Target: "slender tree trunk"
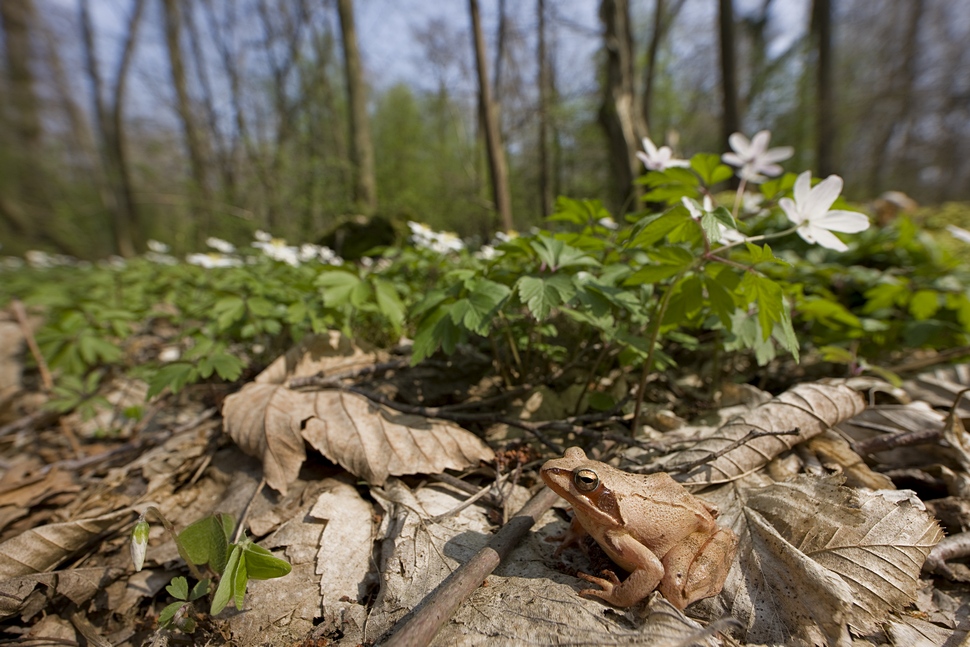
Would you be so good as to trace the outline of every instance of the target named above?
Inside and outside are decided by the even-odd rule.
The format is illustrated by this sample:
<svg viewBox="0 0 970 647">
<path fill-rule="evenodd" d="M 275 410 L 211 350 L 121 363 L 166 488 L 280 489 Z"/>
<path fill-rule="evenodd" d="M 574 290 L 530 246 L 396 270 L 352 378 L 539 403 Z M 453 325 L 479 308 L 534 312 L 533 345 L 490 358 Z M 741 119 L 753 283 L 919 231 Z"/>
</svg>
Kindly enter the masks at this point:
<svg viewBox="0 0 970 647">
<path fill-rule="evenodd" d="M 4 157 L 14 164 L 14 170 L 9 177 L 0 177 L 0 218 L 6 222 L 12 231 L 28 240 L 41 241 L 64 253 L 74 253 L 73 246 L 61 238 L 50 221 L 54 211 L 50 181 L 42 156 L 43 124 L 40 118 L 40 101 L 35 88 L 35 74 L 32 65 L 35 49 L 33 40 L 38 18 L 32 0 L 0 0 L 0 23 L 9 83 L 9 97 L 5 97 L 12 105 L 11 151 L 5 151 Z"/>
<path fill-rule="evenodd" d="M 634 179 L 639 175 L 641 167 L 636 155 L 642 137 L 646 136 L 646 128 L 634 85 L 634 49 L 628 0 L 602 0 L 600 7 L 600 16 L 605 28 L 604 39 L 607 56 L 604 95 L 600 110 L 600 121 L 606 131 L 614 174 L 618 202 L 622 205 L 632 205 L 631 199 L 638 199 L 641 192 L 639 186 L 634 184 Z"/>
<path fill-rule="evenodd" d="M 0 21 L 3 27 L 6 62 L 10 83 L 8 98 L 14 106 L 15 132 L 20 141 L 25 145 L 35 148 L 40 144 L 41 131 L 39 104 L 35 89 L 35 79 L 30 62 L 32 58 L 31 27 L 36 18 L 33 0 L 0 1 Z"/>
<path fill-rule="evenodd" d="M 88 0 L 81 0 L 81 23 L 87 72 L 92 88 L 101 159 L 107 184 L 103 197 L 106 206 L 111 213 L 115 252 L 127 258 L 137 254 L 139 227 L 138 210 L 134 199 L 124 143 L 123 120 L 123 105 L 127 75 L 133 56 L 138 29 L 145 4 L 145 0 L 136 0 L 129 20 L 123 48 L 114 77 L 114 86 L 107 94 L 101 76 Z M 105 100 L 106 94 L 110 95 L 110 102 Z"/>
<path fill-rule="evenodd" d="M 176 93 L 178 114 L 180 119 L 187 148 L 192 172 L 192 203 L 197 225 L 195 229 L 198 238 L 208 231 L 210 224 L 210 214 L 211 196 L 203 137 L 195 123 L 181 48 L 181 35 L 182 21 L 179 0 L 163 0 L 166 46 L 173 85 Z"/>
<path fill-rule="evenodd" d="M 728 138 L 731 134 L 740 130 L 740 118 L 738 108 L 738 99 L 737 78 L 735 58 L 735 34 L 733 0 L 719 0 L 720 67 L 721 71 L 722 106 L 722 146 L 724 150 L 729 150 Z"/>
<path fill-rule="evenodd" d="M 511 200 L 507 165 L 495 107 L 491 95 L 487 67 L 485 46 L 477 0 L 469 0 L 479 87 L 479 99 L 486 140 L 486 147 L 491 173 L 491 180 L 495 205 L 498 212 L 503 230 L 508 231 L 514 229 L 512 217 Z"/>
<path fill-rule="evenodd" d="M 551 159 L 549 148 L 549 130 L 550 72 L 546 49 L 546 41 L 545 0 L 537 0 L 538 24 L 538 50 L 539 88 L 539 182 L 541 206 L 541 212 L 544 217 L 550 215 L 553 209 L 553 201 Z"/>
<path fill-rule="evenodd" d="M 349 105 L 350 143 L 351 160 L 356 172 L 354 187 L 354 197 L 359 209 L 367 215 L 373 214 L 377 207 L 377 197 L 373 149 L 366 104 L 366 94 L 361 60 L 357 40 L 352 0 L 337 0 L 343 43 Z"/>
<path fill-rule="evenodd" d="M 818 177 L 826 177 L 835 171 L 834 148 L 837 136 L 834 112 L 834 93 L 832 67 L 832 25 L 830 0 L 814 0 L 812 11 L 812 30 L 817 52 L 816 69 L 816 168 Z"/>
<path fill-rule="evenodd" d="M 655 0 L 655 4 L 653 20 L 653 28 L 647 51 L 647 57 L 642 104 L 644 126 L 649 134 L 651 127 L 651 110 L 658 52 L 663 33 L 663 22 L 664 0 Z"/>
</svg>

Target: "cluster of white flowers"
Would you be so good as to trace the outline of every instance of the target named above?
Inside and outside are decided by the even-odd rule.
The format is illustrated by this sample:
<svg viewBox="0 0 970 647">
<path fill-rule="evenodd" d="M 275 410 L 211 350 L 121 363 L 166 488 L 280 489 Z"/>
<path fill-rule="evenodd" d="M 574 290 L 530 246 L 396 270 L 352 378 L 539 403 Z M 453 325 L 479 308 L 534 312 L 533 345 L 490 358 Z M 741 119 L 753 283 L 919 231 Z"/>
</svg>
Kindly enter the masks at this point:
<svg viewBox="0 0 970 647">
<path fill-rule="evenodd" d="M 28 265 L 35 268 L 46 269 L 57 267 L 65 267 L 78 266 L 79 262 L 75 257 L 62 254 L 51 254 L 47 252 L 38 250 L 30 250 L 25 253 L 25 259 Z"/>
<path fill-rule="evenodd" d="M 451 232 L 436 232 L 426 225 L 412 221 L 408 221 L 408 226 L 411 231 L 411 241 L 416 247 L 428 249 L 442 255 L 450 253 L 460 252 L 465 249 L 465 245 L 461 239 L 455 234 Z"/>
<path fill-rule="evenodd" d="M 147 246 L 149 251 L 144 254 L 144 257 L 151 262 L 167 265 L 174 265 L 178 262 L 176 258 L 168 253 L 171 250 L 169 246 L 159 241 L 153 240 L 147 240 Z"/>
<path fill-rule="evenodd" d="M 498 245 L 509 241 L 518 236 L 517 232 L 513 231 L 508 233 L 500 231 L 496 233 L 492 240 L 487 244 L 483 245 L 474 253 L 474 257 L 480 260 L 489 261 L 505 253 L 497 249 Z"/>
<path fill-rule="evenodd" d="M 269 258 L 286 263 L 292 266 L 297 266 L 314 260 L 331 265 L 341 265 L 344 261 L 329 247 L 314 244 L 306 243 L 299 246 L 287 245 L 285 239 L 275 238 L 263 231 L 256 231 L 255 236 L 255 241 L 251 244 L 253 248 L 259 249 Z"/>
<path fill-rule="evenodd" d="M 242 265 L 242 260 L 237 257 L 215 252 L 209 253 L 194 253 L 186 255 L 186 262 L 206 268 L 215 268 L 236 267 Z"/>
</svg>

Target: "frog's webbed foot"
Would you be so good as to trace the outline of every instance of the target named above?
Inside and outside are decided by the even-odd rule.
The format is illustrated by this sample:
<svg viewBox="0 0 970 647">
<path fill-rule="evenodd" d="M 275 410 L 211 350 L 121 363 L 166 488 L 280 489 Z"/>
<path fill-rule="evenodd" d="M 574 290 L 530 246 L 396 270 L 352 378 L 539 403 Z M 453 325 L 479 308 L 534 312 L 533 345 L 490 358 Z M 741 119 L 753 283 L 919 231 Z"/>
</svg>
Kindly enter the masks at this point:
<svg viewBox="0 0 970 647">
<path fill-rule="evenodd" d="M 621 582 L 613 571 L 609 570 L 601 571 L 608 579 L 601 578 L 584 573 L 577 573 L 580 578 L 600 586 L 602 590 L 586 589 L 580 591 L 580 595 L 593 596 L 598 597 L 615 606 L 623 608 L 632 606 L 642 600 L 655 589 L 663 572 L 656 573 L 649 569 L 645 568 L 636 570 Z"/>
<path fill-rule="evenodd" d="M 600 573 L 608 578 L 606 579 L 583 572 L 576 573 L 578 577 L 591 583 L 600 586 L 602 590 L 592 589 L 584 589 L 579 592 L 580 595 L 594 596 L 599 597 L 608 601 L 612 596 L 615 588 L 622 584 L 613 570 L 605 569 Z"/>
</svg>

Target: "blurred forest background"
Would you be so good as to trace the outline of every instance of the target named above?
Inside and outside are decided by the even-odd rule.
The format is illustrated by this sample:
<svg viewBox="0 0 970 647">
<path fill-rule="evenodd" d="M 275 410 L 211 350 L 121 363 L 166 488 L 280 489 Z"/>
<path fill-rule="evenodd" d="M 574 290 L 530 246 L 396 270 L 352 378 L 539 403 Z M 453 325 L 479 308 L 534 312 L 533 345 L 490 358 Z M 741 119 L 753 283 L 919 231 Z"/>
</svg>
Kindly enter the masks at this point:
<svg viewBox="0 0 970 647">
<path fill-rule="evenodd" d="M 634 177 L 643 170 L 633 155 L 643 135 L 672 146 L 679 155 L 727 151 L 727 134 L 771 129 L 774 143 L 797 148 L 788 170 L 843 175 L 848 197 L 865 202 L 890 189 L 905 192 L 923 205 L 970 198 L 970 17 L 966 0 L 457 0 L 131 0 L 0 0 L 3 53 L 0 110 L 0 254 L 19 254 L 35 248 L 87 258 L 141 253 L 148 239 L 162 240 L 179 252 L 201 248 L 208 235 L 242 243 L 258 228 L 296 242 L 315 241 L 351 216 L 382 216 L 396 222 L 412 219 L 486 240 L 498 229 L 526 229 L 548 215 L 556 195 L 601 198 L 611 209 L 634 209 Z"/>
</svg>

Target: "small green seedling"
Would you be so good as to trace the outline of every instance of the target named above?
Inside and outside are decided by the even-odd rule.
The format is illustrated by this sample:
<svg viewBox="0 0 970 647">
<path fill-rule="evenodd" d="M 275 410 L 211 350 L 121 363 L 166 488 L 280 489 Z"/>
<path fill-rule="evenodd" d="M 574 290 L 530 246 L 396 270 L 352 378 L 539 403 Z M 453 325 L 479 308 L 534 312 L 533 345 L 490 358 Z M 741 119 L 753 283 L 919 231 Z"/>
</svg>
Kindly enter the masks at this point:
<svg viewBox="0 0 970 647">
<path fill-rule="evenodd" d="M 211 615 L 219 614 L 232 600 L 237 608 L 242 610 L 248 579 L 268 579 L 286 576 L 291 570 L 291 565 L 255 543 L 244 534 L 233 544 L 230 540 L 236 522 L 232 515 L 220 513 L 199 519 L 178 533 L 154 506 L 150 506 L 139 519 L 132 531 L 131 550 L 136 570 L 141 570 L 147 549 L 149 527 L 145 517 L 151 511 L 159 519 L 174 539 L 179 553 L 198 582 L 190 590 L 186 577 L 175 577 L 166 590 L 177 600 L 165 608 L 158 618 L 160 626 L 167 629 L 176 628 L 186 632 L 193 632 L 196 623 L 187 615 L 193 603 L 210 592 L 212 579 L 203 575 L 201 568 L 206 567 L 219 577 L 219 583 L 213 595 L 210 610 Z"/>
</svg>

